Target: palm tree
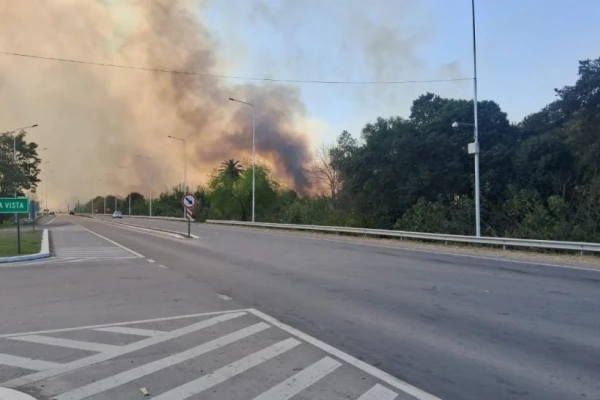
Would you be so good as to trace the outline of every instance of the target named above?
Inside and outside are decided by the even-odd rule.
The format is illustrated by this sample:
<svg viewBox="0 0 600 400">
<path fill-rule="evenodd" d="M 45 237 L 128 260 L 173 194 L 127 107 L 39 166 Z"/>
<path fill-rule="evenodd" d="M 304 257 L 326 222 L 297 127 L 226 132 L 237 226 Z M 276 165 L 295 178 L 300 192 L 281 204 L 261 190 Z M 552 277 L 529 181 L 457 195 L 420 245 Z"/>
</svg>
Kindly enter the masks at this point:
<svg viewBox="0 0 600 400">
<path fill-rule="evenodd" d="M 242 165 L 238 161 L 231 159 L 222 162 L 219 169 L 219 173 L 228 177 L 230 177 L 235 180 L 239 178 L 243 169 Z"/>
</svg>

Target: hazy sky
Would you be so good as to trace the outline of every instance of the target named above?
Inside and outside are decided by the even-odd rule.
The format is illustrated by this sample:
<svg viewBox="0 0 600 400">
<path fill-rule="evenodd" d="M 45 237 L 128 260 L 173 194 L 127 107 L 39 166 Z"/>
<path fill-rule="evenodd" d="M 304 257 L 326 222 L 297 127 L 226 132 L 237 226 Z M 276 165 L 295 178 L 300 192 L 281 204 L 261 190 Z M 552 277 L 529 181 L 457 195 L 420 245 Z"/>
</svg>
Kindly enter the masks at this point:
<svg viewBox="0 0 600 400">
<path fill-rule="evenodd" d="M 171 133 L 187 138 L 188 185 L 201 184 L 220 161 L 226 158 L 249 159 L 251 146 L 249 109 L 227 101 L 231 95 L 256 104 L 258 156 L 269 161 L 286 185 L 306 190 L 305 168 L 310 162 L 312 149 L 323 142 L 332 143 L 344 128 L 358 135 L 364 124 L 380 116 L 409 116 L 412 100 L 429 91 L 446 97 L 472 98 L 472 81 L 378 85 L 313 84 L 280 84 L 162 74 L 6 56 L 0 56 L 0 131 L 37 122 L 41 125 L 27 137 L 50 149 L 42 155 L 46 162 L 42 177 L 48 182 L 49 206 L 56 207 L 104 193 L 126 194 L 129 189 L 147 193 L 151 175 L 155 193 L 183 182 L 182 145 L 166 138 Z M 0 0 L 0 50 L 62 58 L 240 76 L 309 80 L 398 81 L 472 78 L 471 0 L 11 0 Z M 514 123 L 554 100 L 554 88 L 575 83 L 579 60 L 600 57 L 600 0 L 477 0 L 479 99 L 496 100 Z M 153 160 L 144 162 L 135 155 L 144 154 Z"/>
<path fill-rule="evenodd" d="M 220 51 L 224 57 L 239 62 L 231 64 L 230 72 L 242 75 L 308 79 L 343 80 L 398 80 L 472 77 L 471 18 L 471 0 L 392 0 L 388 1 L 310 0 L 219 0 L 210 2 L 205 20 L 211 32 L 221 44 Z M 600 0 L 477 0 L 477 11 L 479 99 L 496 100 L 508 114 L 510 120 L 516 122 L 554 99 L 554 89 L 575 82 L 579 60 L 600 57 Z M 309 115 L 329 125 L 320 133 L 323 140 L 331 140 L 343 129 L 358 131 L 365 122 L 380 116 L 399 115 L 408 116 L 411 101 L 420 94 L 429 91 L 455 97 L 472 98 L 472 86 L 470 82 L 368 86 L 303 84 L 302 93 Z M 384 38 L 374 36 L 390 31 L 389 43 L 382 43 L 377 62 L 369 62 L 369 40 L 386 42 Z M 261 12 L 257 4 L 263 4 L 268 11 Z M 365 17 L 364 27 L 356 17 Z M 348 12 L 359 14 L 347 19 Z"/>
</svg>

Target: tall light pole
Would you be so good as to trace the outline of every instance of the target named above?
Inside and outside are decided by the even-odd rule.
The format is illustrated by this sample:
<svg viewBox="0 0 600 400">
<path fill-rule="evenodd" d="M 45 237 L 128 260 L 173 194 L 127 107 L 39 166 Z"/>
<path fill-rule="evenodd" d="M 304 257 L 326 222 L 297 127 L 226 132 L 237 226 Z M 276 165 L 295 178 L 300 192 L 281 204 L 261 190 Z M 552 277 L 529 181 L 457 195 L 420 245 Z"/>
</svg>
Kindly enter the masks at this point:
<svg viewBox="0 0 600 400">
<path fill-rule="evenodd" d="M 128 215 L 131 216 L 131 192 L 132 194 L 131 185 L 131 177 L 129 173 L 129 179 L 130 192 L 128 196 L 128 204 L 129 202 L 128 209 L 129 207 Z M 124 166 L 119 166 L 119 168 L 129 170 L 129 168 Z"/>
<path fill-rule="evenodd" d="M 187 193 L 187 184 L 186 186 L 187 180 L 187 156 L 186 139 L 177 137 L 169 135 L 168 134 L 168 138 L 178 140 L 182 142 L 184 147 L 184 179 L 183 184 L 184 182 L 183 191 Z"/>
<path fill-rule="evenodd" d="M 476 40 L 476 30 L 475 7 L 475 0 L 472 0 L 472 30 L 473 52 L 473 63 L 474 77 L 473 81 L 474 85 L 474 110 L 473 108 L 474 116 L 474 148 L 475 190 L 476 223 L 476 236 L 481 237 L 480 190 L 480 173 L 479 168 L 480 154 L 478 134 L 478 106 L 477 83 L 477 63 Z"/>
<path fill-rule="evenodd" d="M 43 183 L 41 200 L 39 202 L 40 206 L 45 199 L 45 208 L 47 208 L 47 184 L 48 174 L 54 171 L 49 171 L 48 173 L 44 172 L 44 176 Z M 51 163 L 48 161 L 46 161 L 41 164 L 44 165 Z M 43 150 L 47 150 L 47 148 L 43 148 L 45 149 L 40 149 Z"/>
<path fill-rule="evenodd" d="M 151 168 L 149 169 L 150 177 L 150 190 L 149 209 L 149 216 L 152 216 L 152 197 L 153 181 L 153 177 Z M 153 158 L 145 156 L 141 155 L 138 155 L 135 157 L 142 158 L 149 160 L 153 160 L 151 159 Z"/>
<path fill-rule="evenodd" d="M 252 222 L 255 222 L 255 179 L 256 165 L 255 142 L 255 106 L 251 103 L 247 102 L 230 97 L 229 100 L 235 102 L 241 103 L 251 107 L 252 111 L 252 148 L 253 160 L 252 181 Z"/>
<path fill-rule="evenodd" d="M 182 142 L 184 147 L 184 173 L 183 190 L 183 194 L 187 193 L 187 187 L 186 183 L 187 179 L 187 152 L 186 143 L 185 139 L 169 135 L 168 134 L 168 138 L 178 140 Z M 184 219 L 186 215 L 186 211 L 184 207 L 183 214 Z"/>
<path fill-rule="evenodd" d="M 49 172 L 45 174 L 45 180 L 44 184 L 45 188 L 45 209 L 48 210 L 48 204 L 47 200 L 48 196 L 47 197 L 48 191 L 48 179 L 50 176 L 54 171 L 52 169 L 51 171 L 47 171 Z"/>
<path fill-rule="evenodd" d="M 474 132 L 474 139 L 473 143 L 469 143 L 468 149 L 468 153 L 474 155 L 474 181 L 475 214 L 476 224 L 475 228 L 477 237 L 481 237 L 481 219 L 480 196 L 480 170 L 479 166 L 480 158 L 480 148 L 478 134 L 478 106 L 477 83 L 477 64 L 476 39 L 475 0 L 472 0 L 472 36 L 473 58 L 473 72 L 474 70 L 473 87 L 474 92 L 473 101 L 474 124 L 454 122 L 452 125 L 453 128 L 457 128 L 461 125 L 473 126 Z"/>
</svg>

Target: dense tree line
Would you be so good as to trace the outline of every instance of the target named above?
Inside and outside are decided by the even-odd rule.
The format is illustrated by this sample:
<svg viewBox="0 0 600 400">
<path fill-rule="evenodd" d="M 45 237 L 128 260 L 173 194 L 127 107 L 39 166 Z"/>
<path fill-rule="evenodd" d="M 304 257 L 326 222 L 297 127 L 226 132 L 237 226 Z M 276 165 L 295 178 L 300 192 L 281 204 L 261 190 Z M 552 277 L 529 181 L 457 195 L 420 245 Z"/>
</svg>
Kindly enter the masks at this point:
<svg viewBox="0 0 600 400">
<path fill-rule="evenodd" d="M 275 180 L 266 165 L 258 166 L 256 176 L 256 217 L 258 221 L 358 226 L 473 235 L 474 231 L 474 201 L 473 156 L 467 153 L 467 144 L 473 140 L 473 101 L 443 98 L 428 92 L 413 101 L 409 118 L 380 118 L 366 125 L 357 138 L 344 130 L 333 147 L 320 148 L 308 173 L 322 190 L 319 196 L 301 197 Z M 519 124 L 511 124 L 499 105 L 493 101 L 483 101 L 478 104 L 479 131 L 481 158 L 482 233 L 486 235 L 567 240 L 600 241 L 600 59 L 580 61 L 578 82 L 555 91 L 558 98 L 541 110 L 526 117 Z M 236 219 L 247 220 L 251 219 L 252 171 L 234 160 L 227 160 L 210 176 L 207 187 L 196 190 L 201 204 L 196 211 L 197 218 Z M 154 207 L 156 215 L 181 215 L 181 188 L 161 194 Z M 137 193 L 136 206 L 140 214 L 147 212 L 147 201 Z M 463 123 L 457 128 L 452 127 L 453 122 Z"/>
</svg>

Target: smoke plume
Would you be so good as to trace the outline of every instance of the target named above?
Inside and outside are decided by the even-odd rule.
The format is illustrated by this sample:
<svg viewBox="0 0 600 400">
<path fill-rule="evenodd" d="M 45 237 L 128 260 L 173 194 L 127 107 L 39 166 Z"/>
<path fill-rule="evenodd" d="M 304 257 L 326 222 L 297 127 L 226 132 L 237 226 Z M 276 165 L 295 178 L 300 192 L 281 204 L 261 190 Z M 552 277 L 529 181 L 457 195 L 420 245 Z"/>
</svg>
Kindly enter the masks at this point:
<svg viewBox="0 0 600 400">
<path fill-rule="evenodd" d="M 295 128 L 306 115 L 297 87 L 276 84 L 255 85 L 199 76 L 103 67 L 0 55 L 0 109 L 1 131 L 17 126 L 38 123 L 40 127 L 29 132 L 28 138 L 50 149 L 41 158 L 52 160 L 43 171 L 62 195 L 52 194 L 62 204 L 76 196 L 87 199 L 93 194 L 116 192 L 124 196 L 130 189 L 148 193 L 149 179 L 154 180 L 154 193 L 183 180 L 183 143 L 166 138 L 170 135 L 187 140 L 187 183 L 201 183 L 209 172 L 225 158 L 246 158 L 252 154 L 252 108 L 227 100 L 232 97 L 253 103 L 256 111 L 256 144 L 259 157 L 270 162 L 279 176 L 301 193 L 306 193 L 310 185 L 304 171 L 310 160 L 309 143 L 305 134 Z M 0 50 L 4 51 L 87 61 L 219 74 L 224 67 L 217 58 L 218 44 L 200 22 L 204 1 L 180 0 L 0 0 Z"/>
</svg>

